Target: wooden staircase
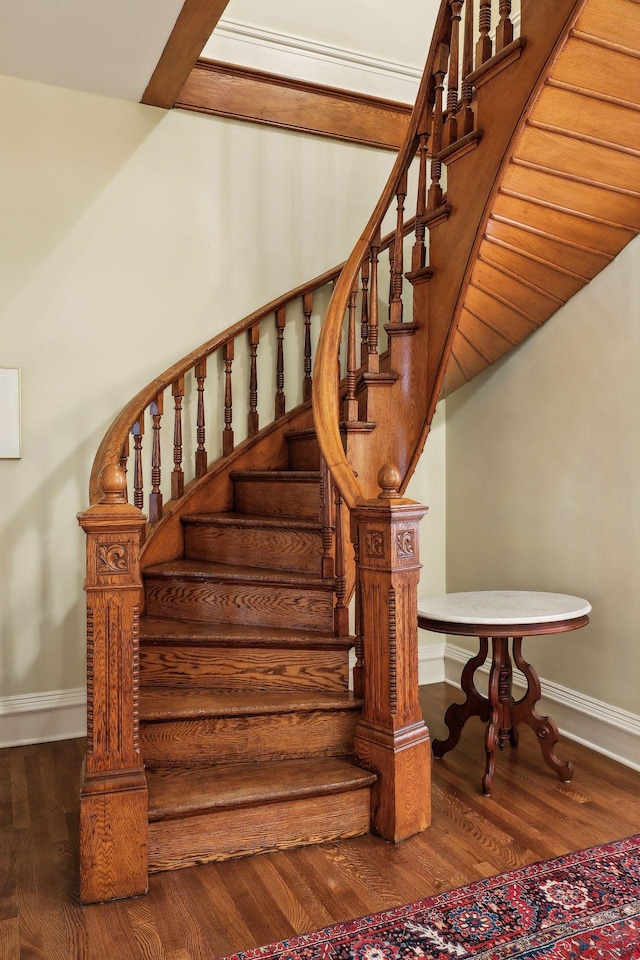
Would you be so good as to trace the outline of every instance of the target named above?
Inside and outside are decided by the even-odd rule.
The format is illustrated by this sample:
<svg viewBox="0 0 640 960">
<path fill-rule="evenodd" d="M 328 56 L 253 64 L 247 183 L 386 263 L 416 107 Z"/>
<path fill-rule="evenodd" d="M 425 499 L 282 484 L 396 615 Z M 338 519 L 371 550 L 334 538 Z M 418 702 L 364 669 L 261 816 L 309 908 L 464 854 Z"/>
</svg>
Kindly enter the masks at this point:
<svg viewBox="0 0 640 960">
<path fill-rule="evenodd" d="M 353 740 L 362 702 L 348 690 L 348 655 L 354 641 L 334 632 L 334 577 L 323 577 L 323 528 L 319 520 L 322 482 L 317 444 L 315 469 L 233 471 L 234 511 L 184 515 L 184 558 L 147 567 L 144 576 L 146 614 L 140 623 L 140 749 L 145 762 L 149 796 L 149 871 L 363 834 L 369 830 L 370 787 L 376 777 L 353 762 Z"/>
<path fill-rule="evenodd" d="M 116 418 L 98 449 L 91 478 L 91 506 L 79 519 L 87 535 L 88 746 L 81 805 L 81 898 L 87 903 L 145 892 L 150 872 L 375 831 L 394 843 L 427 827 L 430 819 L 429 738 L 417 697 L 418 524 L 426 509 L 402 496 L 426 440 L 437 401 L 522 341 L 590 279 L 640 230 L 640 95 L 636 83 L 640 53 L 640 5 L 633 0 L 522 0 L 522 37 L 514 37 L 509 2 L 494 0 L 495 48 L 491 36 L 492 0 L 443 0 L 409 131 L 387 185 L 349 261 L 259 309 L 177 363 L 141 391 Z M 301 348 L 300 371 L 285 370 L 285 331 L 294 326 Z M 404 217 L 410 177 L 416 181 L 416 217 Z M 173 403 L 172 431 L 162 430 L 165 405 Z M 389 256 L 388 295 L 380 259 Z M 320 336 L 312 357 L 313 333 L 321 320 Z M 396 226 L 382 237 L 387 213 Z"/>
</svg>

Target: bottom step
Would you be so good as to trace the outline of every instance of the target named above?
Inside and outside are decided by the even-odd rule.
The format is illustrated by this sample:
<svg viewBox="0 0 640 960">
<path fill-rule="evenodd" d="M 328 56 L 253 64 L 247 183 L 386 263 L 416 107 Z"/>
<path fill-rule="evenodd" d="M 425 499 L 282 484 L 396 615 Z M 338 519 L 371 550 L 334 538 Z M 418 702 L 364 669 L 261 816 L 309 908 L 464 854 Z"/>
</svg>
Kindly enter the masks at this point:
<svg viewBox="0 0 640 960">
<path fill-rule="evenodd" d="M 219 765 L 199 769 L 176 768 L 147 771 L 149 795 L 149 871 L 154 872 L 361 835 L 368 832 L 370 820 L 370 788 L 376 776 L 345 759 L 331 759 Z"/>
</svg>

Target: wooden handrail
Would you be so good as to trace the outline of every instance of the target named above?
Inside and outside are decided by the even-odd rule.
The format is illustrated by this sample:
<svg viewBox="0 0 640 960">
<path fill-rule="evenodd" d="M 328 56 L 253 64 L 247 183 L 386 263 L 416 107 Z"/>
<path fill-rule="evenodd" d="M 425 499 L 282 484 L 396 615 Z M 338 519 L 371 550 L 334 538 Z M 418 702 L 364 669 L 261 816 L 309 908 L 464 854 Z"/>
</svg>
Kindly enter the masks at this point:
<svg viewBox="0 0 640 960">
<path fill-rule="evenodd" d="M 283 310 L 287 304 L 299 299 L 303 301 L 305 325 L 309 321 L 311 310 L 308 299 L 311 294 L 339 277 L 345 266 L 343 262 L 266 304 L 203 344 L 167 369 L 136 394 L 114 419 L 100 444 L 93 462 L 90 481 L 90 505 L 98 503 L 102 494 L 100 483 L 100 474 L 109 463 L 120 462 L 131 431 L 139 437 L 144 431 L 141 418 L 145 410 L 168 388 L 172 387 L 191 370 L 206 362 L 211 355 L 224 348 L 226 352 L 226 362 L 233 358 L 233 342 L 239 335 L 257 327 L 262 320 Z M 388 249 L 395 237 L 395 230 L 384 237 L 380 249 Z M 405 236 L 413 230 L 416 220 L 412 217 L 404 223 Z M 230 433 L 228 415 L 225 410 L 227 435 Z M 181 497 L 184 490 L 184 480 L 178 488 Z M 305 373 L 310 381 L 310 363 L 309 368 Z M 230 451 L 223 449 L 223 457 Z"/>
<path fill-rule="evenodd" d="M 342 327 L 351 291 L 382 222 L 395 196 L 397 188 L 412 162 L 420 143 L 420 121 L 432 100 L 434 89 L 434 67 L 441 44 L 447 42 L 450 29 L 450 0 L 442 0 L 427 61 L 404 143 L 400 150 L 381 196 L 363 232 L 336 283 L 319 339 L 313 378 L 313 401 L 316 431 L 321 451 L 344 500 L 350 509 L 364 500 L 363 490 L 346 458 L 339 429 L 340 407 L 335 374 L 338 348 L 342 338 Z"/>
<path fill-rule="evenodd" d="M 450 215 L 450 208 L 445 204 L 441 183 L 442 165 L 477 145 L 481 132 L 474 130 L 473 91 L 473 42 L 478 30 L 480 38 L 476 46 L 476 69 L 491 59 L 493 47 L 489 35 L 492 0 L 484 0 L 476 7 L 473 0 L 442 0 L 427 60 L 406 137 L 375 209 L 335 285 L 319 340 L 313 376 L 313 405 L 316 430 L 322 454 L 347 506 L 352 509 L 366 497 L 363 484 L 349 464 L 340 431 L 341 407 L 336 381 L 337 357 L 350 300 L 364 264 L 371 255 L 371 266 L 375 267 L 378 234 L 384 218 L 397 197 L 399 222 L 406 192 L 406 177 L 415 157 L 419 156 L 416 236 L 408 279 L 413 283 L 427 279 L 428 268 L 425 264 L 425 228 L 434 226 Z M 403 250 L 396 242 L 396 261 L 392 266 L 393 293 L 389 329 L 395 333 L 402 330 Z M 510 3 L 501 0 L 499 7 L 499 28 L 495 53 L 500 53 L 513 32 L 510 16 Z M 369 353 L 375 363 L 367 368 L 371 378 L 379 369 L 375 340 L 377 329 L 374 324 Z M 428 155 L 431 159 L 431 187 L 426 188 Z M 372 271 L 372 312 L 376 309 Z M 371 477 L 366 477 L 366 487 L 371 494 Z"/>
</svg>

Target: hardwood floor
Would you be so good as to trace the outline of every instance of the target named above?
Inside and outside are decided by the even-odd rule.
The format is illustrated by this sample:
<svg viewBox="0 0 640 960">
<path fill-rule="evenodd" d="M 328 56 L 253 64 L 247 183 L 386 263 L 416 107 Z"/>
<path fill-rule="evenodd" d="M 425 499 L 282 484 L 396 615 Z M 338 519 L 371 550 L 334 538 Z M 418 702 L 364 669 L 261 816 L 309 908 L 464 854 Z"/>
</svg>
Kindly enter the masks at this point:
<svg viewBox="0 0 640 960">
<path fill-rule="evenodd" d="M 83 741 L 77 740 L 0 750 L 0 957 L 5 960 L 205 960 L 413 900 L 540 859 L 636 833 L 640 828 L 640 774 L 568 740 L 560 742 L 559 755 L 573 760 L 576 770 L 572 784 L 562 784 L 546 767 L 531 731 L 523 729 L 519 749 L 498 756 L 493 798 L 485 799 L 480 792 L 483 757 L 482 725 L 474 719 L 465 730 L 460 745 L 442 761 L 434 762 L 432 828 L 397 847 L 371 836 L 246 859 L 205 865 L 152 876 L 148 897 L 82 908 L 78 900 L 78 797 Z M 425 716 L 434 738 L 446 732 L 441 719 L 454 691 L 439 683 L 421 690 Z"/>
</svg>

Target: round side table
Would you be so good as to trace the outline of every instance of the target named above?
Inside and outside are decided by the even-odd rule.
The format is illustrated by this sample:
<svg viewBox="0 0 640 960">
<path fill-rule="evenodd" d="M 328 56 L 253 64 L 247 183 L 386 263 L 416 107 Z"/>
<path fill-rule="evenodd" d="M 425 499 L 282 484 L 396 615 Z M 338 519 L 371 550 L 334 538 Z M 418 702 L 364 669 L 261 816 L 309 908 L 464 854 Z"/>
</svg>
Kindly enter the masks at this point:
<svg viewBox="0 0 640 960">
<path fill-rule="evenodd" d="M 479 637 L 479 654 L 469 659 L 462 672 L 461 687 L 467 698 L 463 704 L 451 703 L 444 716 L 450 734 L 446 740 L 435 740 L 432 745 L 434 757 L 441 758 L 458 744 L 464 724 L 475 715 L 487 724 L 485 736 L 486 764 L 481 790 L 486 797 L 491 795 L 495 764 L 495 748 L 503 749 L 507 741 L 515 748 L 518 743 L 518 724 L 527 723 L 536 734 L 545 761 L 563 781 L 569 782 L 574 774 L 572 764 L 558 760 L 554 749 L 560 738 L 557 726 L 549 717 L 543 717 L 534 709 L 541 696 L 539 677 L 533 667 L 522 658 L 522 638 L 572 631 L 588 624 L 591 606 L 586 600 L 569 595 L 523 591 L 483 591 L 449 594 L 418 599 L 418 625 L 426 630 L 444 634 Z M 482 696 L 475 687 L 474 674 L 487 660 L 488 640 L 492 640 L 492 657 L 487 698 Z M 508 639 L 512 639 L 514 661 L 527 680 L 526 694 L 516 702 L 512 696 L 512 665 Z"/>
</svg>

